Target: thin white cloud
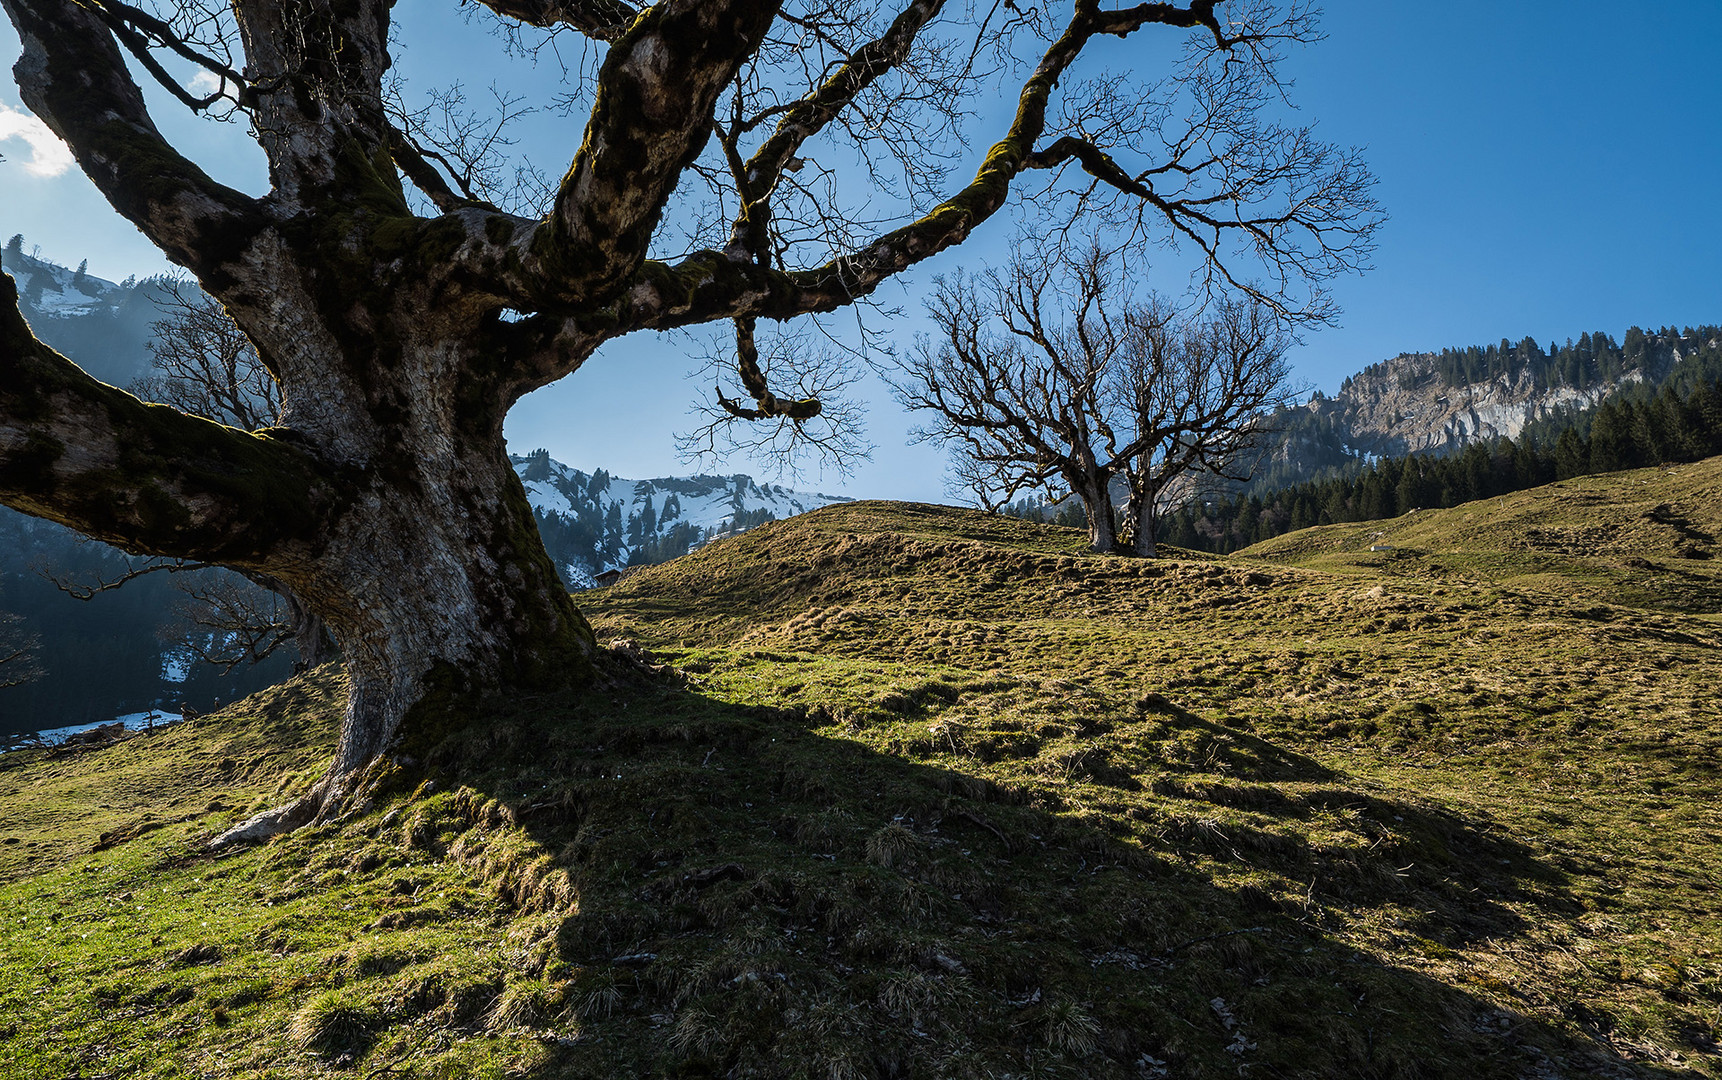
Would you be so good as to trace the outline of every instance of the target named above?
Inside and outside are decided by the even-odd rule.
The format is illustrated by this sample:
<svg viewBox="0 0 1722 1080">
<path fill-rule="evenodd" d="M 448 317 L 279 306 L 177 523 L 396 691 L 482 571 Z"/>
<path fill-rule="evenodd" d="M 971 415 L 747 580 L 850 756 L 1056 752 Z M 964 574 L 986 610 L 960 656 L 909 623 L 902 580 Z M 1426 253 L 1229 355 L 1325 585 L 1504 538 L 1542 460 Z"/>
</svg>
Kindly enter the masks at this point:
<svg viewBox="0 0 1722 1080">
<path fill-rule="evenodd" d="M 222 80 L 213 73 L 206 70 L 199 70 L 190 80 L 186 87 L 193 93 L 199 95 L 207 95 L 215 93 L 222 88 Z"/>
<path fill-rule="evenodd" d="M 30 157 L 20 165 L 26 173 L 39 177 L 50 178 L 64 174 L 74 163 L 74 158 L 68 147 L 37 118 L 26 111 L 15 109 L 4 103 L 0 103 L 0 144 L 17 138 L 26 144 Z"/>
</svg>

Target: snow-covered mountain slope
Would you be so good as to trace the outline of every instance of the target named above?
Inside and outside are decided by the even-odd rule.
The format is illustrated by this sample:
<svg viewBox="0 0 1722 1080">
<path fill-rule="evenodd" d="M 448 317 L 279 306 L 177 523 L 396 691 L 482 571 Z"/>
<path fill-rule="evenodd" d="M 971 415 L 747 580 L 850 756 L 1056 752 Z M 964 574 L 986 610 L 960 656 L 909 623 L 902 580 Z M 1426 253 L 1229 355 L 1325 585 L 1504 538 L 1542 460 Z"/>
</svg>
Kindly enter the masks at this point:
<svg viewBox="0 0 1722 1080">
<path fill-rule="evenodd" d="M 510 457 L 534 507 L 546 547 L 571 588 L 590 587 L 604 570 L 667 561 L 718 537 L 850 499 L 839 496 L 799 491 L 776 484 L 760 484 L 747 475 L 675 477 L 634 480 L 613 476 L 601 469 L 589 474 L 552 460 L 546 451 Z"/>
<path fill-rule="evenodd" d="M 118 284 L 27 254 L 17 236 L 0 251 L 0 267 L 14 276 L 20 292 L 20 309 L 36 335 L 99 379 L 124 388 L 149 371 L 154 360 L 146 344 L 154 337 L 153 324 L 166 317 L 160 302 L 169 294 L 164 280 L 155 278 Z"/>
</svg>

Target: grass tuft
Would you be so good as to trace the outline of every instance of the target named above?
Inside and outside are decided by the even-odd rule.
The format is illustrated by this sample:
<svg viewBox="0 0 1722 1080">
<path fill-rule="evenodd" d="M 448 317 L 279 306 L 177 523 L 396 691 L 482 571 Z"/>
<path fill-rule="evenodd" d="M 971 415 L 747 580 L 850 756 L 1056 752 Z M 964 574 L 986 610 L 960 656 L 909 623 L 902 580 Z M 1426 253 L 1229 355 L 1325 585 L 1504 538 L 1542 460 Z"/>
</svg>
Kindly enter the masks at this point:
<svg viewBox="0 0 1722 1080">
<path fill-rule="evenodd" d="M 293 1016 L 289 1036 L 301 1048 L 331 1055 L 364 1051 L 371 1039 L 379 1018 L 371 1008 L 355 999 L 351 994 L 338 990 L 332 990 L 312 998 Z"/>
</svg>

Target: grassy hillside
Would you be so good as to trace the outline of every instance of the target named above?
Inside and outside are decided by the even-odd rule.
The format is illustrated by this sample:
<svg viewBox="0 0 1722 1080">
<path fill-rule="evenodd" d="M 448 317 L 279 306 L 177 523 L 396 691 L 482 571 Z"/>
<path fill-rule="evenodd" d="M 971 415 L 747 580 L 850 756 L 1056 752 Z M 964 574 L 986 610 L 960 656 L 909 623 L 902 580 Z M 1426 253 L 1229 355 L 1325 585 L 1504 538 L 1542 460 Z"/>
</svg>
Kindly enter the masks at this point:
<svg viewBox="0 0 1722 1080">
<path fill-rule="evenodd" d="M 772 524 L 581 598 L 604 637 L 637 641 L 651 667 L 615 655 L 612 685 L 598 696 L 507 701 L 415 766 L 380 775 L 373 803 L 343 820 L 247 851 L 210 856 L 200 840 L 313 779 L 340 686 L 325 673 L 180 729 L 84 755 L 0 757 L 0 1074 L 26 1076 L 385 1076 L 1232 1077 L 1722 1077 L 1722 714 L 1714 692 L 1722 624 L 1722 576 L 1708 558 L 1722 513 L 1722 460 L 1671 471 L 1621 474 L 1388 522 L 1314 530 L 1226 559 L 1128 560 L 1085 555 L 1076 533 L 939 507 L 855 503 Z"/>
</svg>

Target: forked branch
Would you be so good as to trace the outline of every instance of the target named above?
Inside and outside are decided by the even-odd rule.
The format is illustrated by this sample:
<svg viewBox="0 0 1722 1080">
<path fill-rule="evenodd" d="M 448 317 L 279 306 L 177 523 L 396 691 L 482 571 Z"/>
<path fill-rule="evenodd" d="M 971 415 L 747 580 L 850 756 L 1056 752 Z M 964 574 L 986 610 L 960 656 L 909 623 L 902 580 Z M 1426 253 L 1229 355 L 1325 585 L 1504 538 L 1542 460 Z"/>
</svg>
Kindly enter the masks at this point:
<svg viewBox="0 0 1722 1080">
<path fill-rule="evenodd" d="M 782 399 L 773 394 L 759 365 L 759 357 L 755 334 L 755 320 L 751 318 L 735 319 L 737 366 L 739 377 L 755 403 L 755 407 L 748 408 L 725 396 L 719 387 L 716 392 L 719 403 L 733 417 L 746 420 L 760 420 L 779 418 L 798 421 L 810 419 L 820 414 L 823 405 L 816 397 L 794 400 Z"/>
</svg>

